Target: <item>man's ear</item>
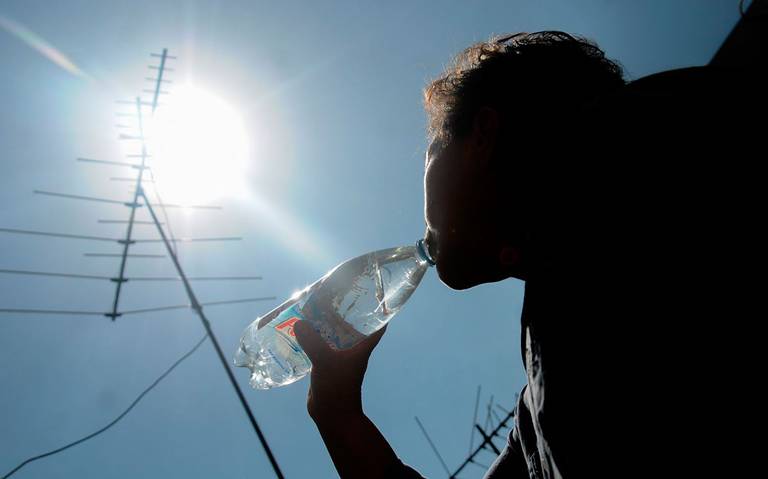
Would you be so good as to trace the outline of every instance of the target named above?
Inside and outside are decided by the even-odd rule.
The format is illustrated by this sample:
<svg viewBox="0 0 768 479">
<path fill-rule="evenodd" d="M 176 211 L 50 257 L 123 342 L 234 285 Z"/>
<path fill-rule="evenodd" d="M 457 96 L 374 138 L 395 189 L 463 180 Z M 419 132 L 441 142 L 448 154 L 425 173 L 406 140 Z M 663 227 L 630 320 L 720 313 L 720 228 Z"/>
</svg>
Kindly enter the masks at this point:
<svg viewBox="0 0 768 479">
<path fill-rule="evenodd" d="M 500 120 L 498 112 L 492 108 L 488 107 L 482 107 L 476 114 L 474 118 L 472 138 L 473 147 L 480 153 L 484 153 L 490 156 L 496 145 L 500 127 Z"/>
</svg>

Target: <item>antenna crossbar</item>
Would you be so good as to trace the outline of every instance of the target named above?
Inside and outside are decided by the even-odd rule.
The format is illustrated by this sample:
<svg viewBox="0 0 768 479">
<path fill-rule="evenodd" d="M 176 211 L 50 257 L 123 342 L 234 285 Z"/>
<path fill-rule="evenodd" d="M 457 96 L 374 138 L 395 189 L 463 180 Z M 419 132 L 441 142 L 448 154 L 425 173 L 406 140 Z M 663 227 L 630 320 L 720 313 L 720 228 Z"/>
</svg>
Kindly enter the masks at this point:
<svg viewBox="0 0 768 479">
<path fill-rule="evenodd" d="M 105 198 L 77 195 L 53 192 L 46 191 L 40 190 L 34 190 L 34 193 L 40 195 L 73 199 L 96 202 L 125 205 L 134 205 L 134 203 L 129 203 L 124 201 Z M 137 204 L 136 207 L 141 206 Z"/>
<path fill-rule="evenodd" d="M 103 275 L 92 275 L 73 273 L 68 273 L 26 270 L 8 269 L 0 269 L 0 274 L 26 275 L 55 277 L 77 279 L 105 280 L 115 282 L 120 281 L 124 282 L 131 281 L 179 281 L 182 279 L 173 276 L 163 277 L 142 276 L 117 278 Z M 242 280 L 251 281 L 264 279 L 260 276 L 200 276 L 196 277 L 187 277 L 191 281 L 237 281 Z M 122 257 L 122 255 L 116 255 L 115 256 Z"/>
<path fill-rule="evenodd" d="M 150 167 L 139 164 L 125 162 L 102 160 L 78 157 L 76 161 L 105 164 L 112 165 L 130 167 L 136 169 L 146 169 Z"/>
<path fill-rule="evenodd" d="M 107 316 L 107 317 L 138 314 L 170 310 L 192 308 L 191 304 L 186 304 L 156 307 L 130 310 L 121 311 L 116 313 L 111 312 L 95 311 L 68 310 L 46 309 L 12 308 L 4 308 L 0 309 L 0 313 L 19 314 L 67 315 L 72 316 Z M 274 297 L 260 297 L 258 298 L 248 298 L 232 300 L 228 300 L 200 303 L 200 306 L 214 306 L 252 302 L 266 301 L 277 299 Z"/>
<path fill-rule="evenodd" d="M 96 222 L 103 224 L 128 224 L 130 220 L 116 220 L 104 219 L 100 219 Z M 134 220 L 134 225 L 152 225 L 155 223 L 149 221 Z"/>
<path fill-rule="evenodd" d="M 109 180 L 112 181 L 131 182 L 135 182 L 136 180 L 135 178 L 123 177 L 110 177 Z M 154 183 L 154 181 L 146 179 L 143 179 L 142 182 L 145 183 Z"/>
<path fill-rule="evenodd" d="M 132 254 L 128 253 L 127 257 L 136 258 L 151 258 L 155 259 L 160 258 L 165 258 L 167 255 L 159 254 Z M 118 258 L 122 257 L 122 254 L 104 253 L 84 253 L 83 255 L 87 257 L 118 257 Z"/>
<path fill-rule="evenodd" d="M 204 242 L 229 241 L 240 241 L 243 239 L 240 237 L 209 237 L 205 238 L 201 237 L 202 238 L 177 238 L 167 240 L 176 243 Z M 138 243 L 161 243 L 165 240 L 159 239 L 136 239 L 131 242 Z"/>
<path fill-rule="evenodd" d="M 25 275 L 42 276 L 57 277 L 79 279 L 109 280 L 112 279 L 108 276 L 90 275 L 70 273 L 65 273 L 47 272 L 23 270 L 7 269 L 0 269 L 0 273 L 4 274 Z"/>
<path fill-rule="evenodd" d="M 202 209 L 217 210 L 221 210 L 222 208 L 221 206 L 209 205 L 183 205 L 183 204 L 149 203 L 153 206 L 159 206 L 167 208 L 172 208 L 195 209 Z"/>
<path fill-rule="evenodd" d="M 4 228 L 0 228 L 0 232 L 7 233 L 17 234 L 34 235 L 65 238 L 72 239 L 77 239 L 98 241 L 117 242 L 121 240 L 114 238 L 97 236 L 81 235 L 61 233 L 47 232 L 31 230 Z"/>
</svg>

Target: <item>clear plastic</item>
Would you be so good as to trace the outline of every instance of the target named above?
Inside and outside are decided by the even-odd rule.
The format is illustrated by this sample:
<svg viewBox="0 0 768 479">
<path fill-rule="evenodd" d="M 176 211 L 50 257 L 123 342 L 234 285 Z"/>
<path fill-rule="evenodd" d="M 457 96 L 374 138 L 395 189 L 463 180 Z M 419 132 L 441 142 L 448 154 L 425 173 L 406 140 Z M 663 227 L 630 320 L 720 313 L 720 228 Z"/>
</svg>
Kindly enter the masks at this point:
<svg viewBox="0 0 768 479">
<path fill-rule="evenodd" d="M 349 348 L 388 323 L 407 301 L 422 279 L 429 266 L 434 264 L 423 242 L 414 245 L 376 251 L 349 260 L 339 265 L 317 281 L 295 294 L 287 301 L 249 325 L 243 333 L 234 361 L 236 366 L 249 368 L 251 372 L 250 384 L 256 389 L 268 389 L 293 383 L 311 371 L 311 363 L 295 339 L 293 324 L 299 320 L 308 321 L 327 341 L 340 349 Z"/>
</svg>

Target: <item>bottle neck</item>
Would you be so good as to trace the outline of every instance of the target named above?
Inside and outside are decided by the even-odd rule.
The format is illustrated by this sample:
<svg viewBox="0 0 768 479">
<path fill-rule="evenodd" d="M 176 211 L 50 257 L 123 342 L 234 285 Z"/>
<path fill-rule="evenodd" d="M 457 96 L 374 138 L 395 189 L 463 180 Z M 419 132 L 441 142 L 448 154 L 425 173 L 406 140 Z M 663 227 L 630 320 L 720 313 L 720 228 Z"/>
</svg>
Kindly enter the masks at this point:
<svg viewBox="0 0 768 479">
<path fill-rule="evenodd" d="M 419 257 L 427 263 L 430 267 L 435 265 L 436 263 L 429 253 L 428 248 L 424 239 L 419 239 L 417 242 L 416 247 Z"/>
</svg>

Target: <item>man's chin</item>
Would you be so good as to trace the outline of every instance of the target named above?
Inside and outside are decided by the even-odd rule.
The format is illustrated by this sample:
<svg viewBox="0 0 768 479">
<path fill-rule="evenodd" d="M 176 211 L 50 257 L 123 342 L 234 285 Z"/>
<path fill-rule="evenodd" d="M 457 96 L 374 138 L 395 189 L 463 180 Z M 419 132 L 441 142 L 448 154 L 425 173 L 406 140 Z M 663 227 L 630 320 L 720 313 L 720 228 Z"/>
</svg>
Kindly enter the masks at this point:
<svg viewBox="0 0 768 479">
<path fill-rule="evenodd" d="M 437 269 L 441 282 L 453 290 L 466 290 L 485 282 L 466 274 L 464 274 L 454 271 L 446 271 L 440 268 L 439 263 Z"/>
<path fill-rule="evenodd" d="M 482 284 L 492 283 L 508 279 L 510 275 L 499 272 L 495 274 L 479 274 L 479 271 L 466 272 L 454 270 L 448 270 L 441 268 L 438 262 L 437 269 L 438 275 L 440 279 L 445 285 L 454 290 L 466 290 Z M 513 275 L 512 277 L 517 277 Z"/>
</svg>

